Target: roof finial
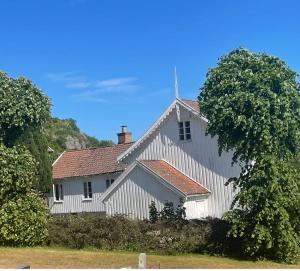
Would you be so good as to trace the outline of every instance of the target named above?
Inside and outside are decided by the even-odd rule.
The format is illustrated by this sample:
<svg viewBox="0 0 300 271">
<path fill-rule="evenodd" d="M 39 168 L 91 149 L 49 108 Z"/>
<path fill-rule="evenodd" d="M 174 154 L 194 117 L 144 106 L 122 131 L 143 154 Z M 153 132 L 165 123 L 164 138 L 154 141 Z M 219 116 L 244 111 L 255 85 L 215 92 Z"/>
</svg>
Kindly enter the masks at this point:
<svg viewBox="0 0 300 271">
<path fill-rule="evenodd" d="M 178 83 L 177 78 L 176 65 L 174 69 L 175 84 L 175 96 L 177 100 L 179 97 Z"/>
</svg>

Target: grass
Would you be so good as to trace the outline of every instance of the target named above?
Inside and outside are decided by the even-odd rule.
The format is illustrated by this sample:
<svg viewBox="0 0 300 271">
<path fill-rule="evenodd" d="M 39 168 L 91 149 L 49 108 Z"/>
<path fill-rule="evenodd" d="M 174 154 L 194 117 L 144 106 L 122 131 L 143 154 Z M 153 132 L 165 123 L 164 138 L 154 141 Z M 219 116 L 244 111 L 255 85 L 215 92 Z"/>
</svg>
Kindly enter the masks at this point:
<svg viewBox="0 0 300 271">
<path fill-rule="evenodd" d="M 6 248 L 2 247 L 0 250 L 0 268 L 15 268 L 20 265 L 29 264 L 33 268 L 121 268 L 128 267 L 137 268 L 138 258 L 138 253 L 128 252 L 119 252 L 88 250 L 75 250 L 64 248 L 53 248 L 49 247 L 33 248 Z M 247 261 L 243 261 L 222 257 L 203 255 L 187 254 L 189 255 L 166 256 L 158 255 L 147 255 L 147 268 L 254 268 L 300 268 L 300 264 L 292 265 L 281 264 L 268 261 L 261 261 L 255 262 Z"/>
</svg>

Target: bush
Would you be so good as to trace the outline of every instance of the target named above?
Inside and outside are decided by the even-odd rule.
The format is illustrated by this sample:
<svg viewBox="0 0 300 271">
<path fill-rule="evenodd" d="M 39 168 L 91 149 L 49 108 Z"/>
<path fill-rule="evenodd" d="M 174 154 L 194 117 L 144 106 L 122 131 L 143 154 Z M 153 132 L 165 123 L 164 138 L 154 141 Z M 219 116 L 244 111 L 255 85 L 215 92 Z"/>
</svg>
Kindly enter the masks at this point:
<svg viewBox="0 0 300 271">
<path fill-rule="evenodd" d="M 54 216 L 50 219 L 48 227 L 49 232 L 49 236 L 47 241 L 48 245 L 52 245 L 65 246 L 73 248 L 95 247 L 99 249 L 156 252 L 162 254 L 191 253 L 203 252 L 219 254 L 220 253 L 226 253 L 227 246 L 226 231 L 226 223 L 218 219 L 210 219 L 203 221 L 192 221 L 173 219 L 160 219 L 155 222 L 151 222 L 147 220 L 132 220 L 120 215 L 109 217 L 104 217 L 97 214 L 87 214 L 77 215 Z"/>
<path fill-rule="evenodd" d="M 0 230 L 0 245 L 23 246 L 36 245 L 43 242 L 47 234 L 47 208 L 46 204 L 37 194 L 33 189 L 33 183 L 37 180 L 36 167 L 36 163 L 30 152 L 23 147 L 19 146 L 11 148 L 8 148 L 0 144 Z"/>
<path fill-rule="evenodd" d="M 46 214 L 47 210 L 45 202 L 34 193 L 28 193 L 26 194 L 7 201 L 1 206 L 0 211 L 0 244 L 7 246 L 31 246 L 41 244 L 47 236 L 47 218 Z"/>
</svg>

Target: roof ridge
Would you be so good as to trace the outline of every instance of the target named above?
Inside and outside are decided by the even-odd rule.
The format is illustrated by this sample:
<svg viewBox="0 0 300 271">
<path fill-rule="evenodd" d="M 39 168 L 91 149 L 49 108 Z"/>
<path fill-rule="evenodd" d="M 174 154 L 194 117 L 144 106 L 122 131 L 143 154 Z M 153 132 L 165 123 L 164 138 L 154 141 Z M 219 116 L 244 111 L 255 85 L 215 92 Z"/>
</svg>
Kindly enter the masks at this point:
<svg viewBox="0 0 300 271">
<path fill-rule="evenodd" d="M 180 100 L 187 101 L 192 101 L 197 102 L 197 100 L 191 99 L 187 99 L 183 98 Z"/>
<path fill-rule="evenodd" d="M 77 152 L 82 151 L 90 150 L 99 149 L 112 148 L 114 147 L 121 146 L 129 144 L 132 144 L 136 142 L 134 141 L 131 142 L 119 144 L 115 144 L 111 146 L 106 146 L 94 147 L 79 149 L 73 149 L 63 151 L 65 152 L 74 152 L 79 151 Z"/>
</svg>

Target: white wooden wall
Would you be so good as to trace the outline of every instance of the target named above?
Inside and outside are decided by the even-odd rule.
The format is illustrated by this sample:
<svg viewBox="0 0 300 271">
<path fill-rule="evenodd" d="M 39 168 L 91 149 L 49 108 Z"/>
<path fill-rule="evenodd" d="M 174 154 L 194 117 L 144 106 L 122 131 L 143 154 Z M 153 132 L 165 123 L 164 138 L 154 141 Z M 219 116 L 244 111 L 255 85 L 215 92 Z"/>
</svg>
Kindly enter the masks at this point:
<svg viewBox="0 0 300 271">
<path fill-rule="evenodd" d="M 63 190 L 64 198 L 62 202 L 55 202 L 53 198 L 53 188 L 50 194 L 49 201 L 50 214 L 74 213 L 87 212 L 105 212 L 105 207 L 103 203 L 99 201 L 100 196 L 105 192 L 106 188 L 106 179 L 116 179 L 120 174 L 119 172 L 114 174 L 105 174 L 92 176 L 82 177 L 77 177 L 65 179 L 58 181 L 54 181 L 54 183 L 63 184 Z M 83 195 L 84 191 L 84 187 L 83 183 L 88 181 L 92 181 L 92 191 L 93 193 L 92 200 L 88 200 L 84 199 Z"/>
<path fill-rule="evenodd" d="M 188 197 L 185 202 L 184 205 L 187 219 L 195 219 L 204 218 L 208 216 L 209 215 L 208 210 L 208 197 L 210 196 L 204 195 L 202 196 Z"/>
<path fill-rule="evenodd" d="M 180 141 L 178 134 L 178 121 L 175 108 L 161 125 L 143 144 L 123 160 L 127 163 L 130 164 L 137 159 L 164 159 L 189 176 L 202 184 L 212 192 L 207 202 L 208 215 L 215 217 L 221 217 L 230 207 L 233 197 L 233 190 L 231 185 L 226 187 L 225 183 L 229 177 L 237 176 L 241 169 L 237 166 L 231 167 L 231 161 L 232 153 L 223 153 L 221 157 L 218 155 L 217 140 L 209 136 L 205 136 L 206 123 L 182 107 L 180 110 L 180 121 L 191 120 L 191 132 L 192 140 L 189 142 Z"/>
<path fill-rule="evenodd" d="M 167 201 L 173 202 L 175 208 L 177 207 L 181 196 L 172 191 L 157 180 L 156 180 L 154 176 L 141 167 L 137 166 L 126 176 L 124 180 L 109 196 L 105 202 L 107 213 L 108 215 L 121 214 L 127 215 L 131 218 L 135 218 L 142 219 L 149 218 L 149 206 L 153 200 L 154 201 L 159 212 Z"/>
</svg>

